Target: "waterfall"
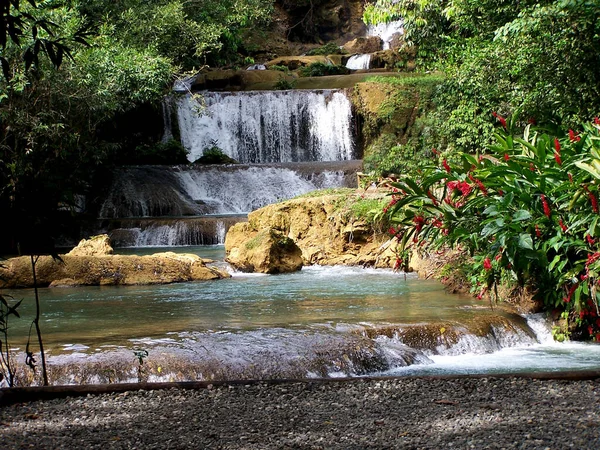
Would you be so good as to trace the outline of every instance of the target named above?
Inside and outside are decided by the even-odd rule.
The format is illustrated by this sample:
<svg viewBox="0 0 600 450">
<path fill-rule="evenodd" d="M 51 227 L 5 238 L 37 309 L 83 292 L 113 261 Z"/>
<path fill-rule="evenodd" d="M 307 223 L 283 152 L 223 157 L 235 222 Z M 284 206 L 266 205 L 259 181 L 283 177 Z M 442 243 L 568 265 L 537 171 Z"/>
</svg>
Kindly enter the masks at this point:
<svg viewBox="0 0 600 450">
<path fill-rule="evenodd" d="M 403 22 L 402 20 L 398 20 L 387 23 L 380 23 L 376 25 L 369 25 L 367 29 L 367 36 L 377 36 L 381 38 L 383 42 L 383 50 L 387 50 L 390 49 L 390 44 L 395 34 L 404 34 Z"/>
<path fill-rule="evenodd" d="M 150 166 L 136 166 L 120 170 L 115 174 L 113 183 L 100 211 L 100 218 L 108 219 L 113 218 L 187 216 L 223 214 L 244 214 L 266 205 L 291 198 L 318 189 L 338 187 L 356 187 L 356 174 L 362 164 L 358 161 L 343 161 L 326 163 L 292 163 L 281 165 L 264 165 L 260 166 L 242 165 L 218 166 L 178 166 L 172 167 Z"/>
<path fill-rule="evenodd" d="M 370 64 L 371 56 L 370 54 L 360 54 L 351 56 L 346 64 L 346 68 L 353 70 L 365 70 L 370 68 Z"/>
<path fill-rule="evenodd" d="M 241 163 L 258 163 L 349 160 L 353 158 L 354 148 L 351 130 L 351 103 L 344 93 L 338 90 L 291 90 L 287 91 L 215 92 L 203 92 L 199 103 L 197 96 L 188 94 L 180 97 L 177 104 L 177 112 L 182 144 L 189 152 L 189 160 L 194 161 L 202 156 L 204 149 L 217 146 L 227 155 Z"/>
</svg>

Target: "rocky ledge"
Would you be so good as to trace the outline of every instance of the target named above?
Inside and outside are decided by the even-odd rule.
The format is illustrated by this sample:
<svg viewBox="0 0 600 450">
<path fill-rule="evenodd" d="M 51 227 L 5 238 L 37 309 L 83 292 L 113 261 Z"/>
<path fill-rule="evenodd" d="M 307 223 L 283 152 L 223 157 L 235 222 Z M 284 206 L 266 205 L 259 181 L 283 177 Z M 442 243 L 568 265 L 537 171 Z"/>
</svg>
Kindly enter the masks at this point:
<svg viewBox="0 0 600 450">
<path fill-rule="evenodd" d="M 237 224 L 229 230 L 225 243 L 227 261 L 239 270 L 269 273 L 279 273 L 299 270 L 302 265 L 318 264 L 323 265 L 357 265 L 381 268 L 392 268 L 396 260 L 393 243 L 384 234 L 376 232 L 367 221 L 347 213 L 340 205 L 349 194 L 345 193 L 337 195 L 324 195 L 316 197 L 302 197 L 267 206 L 250 213 L 247 223 Z M 286 245 L 273 245 L 279 242 Z"/>
<path fill-rule="evenodd" d="M 209 260 L 202 260 L 199 256 L 191 254 L 177 254 L 169 252 L 143 256 L 127 255 L 114 255 L 108 236 L 102 235 L 83 241 L 69 253 L 56 258 L 49 256 L 39 256 L 35 266 L 38 287 L 109 285 L 131 285 L 158 284 L 202 280 L 211 280 L 230 277 L 229 273 L 214 267 L 208 266 Z M 34 286 L 30 257 L 25 256 L 7 259 L 0 268 L 0 288 L 25 288 Z"/>
</svg>

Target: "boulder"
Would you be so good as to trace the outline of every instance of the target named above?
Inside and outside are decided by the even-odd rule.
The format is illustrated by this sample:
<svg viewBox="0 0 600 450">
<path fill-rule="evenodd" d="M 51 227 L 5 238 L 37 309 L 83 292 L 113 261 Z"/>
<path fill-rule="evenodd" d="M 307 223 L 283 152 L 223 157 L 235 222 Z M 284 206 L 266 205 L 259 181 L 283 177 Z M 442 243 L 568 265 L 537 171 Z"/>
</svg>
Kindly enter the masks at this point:
<svg viewBox="0 0 600 450">
<path fill-rule="evenodd" d="M 371 36 L 369 37 L 360 37 L 353 40 L 343 45 L 343 47 L 348 53 L 353 54 L 361 54 L 374 53 L 382 50 L 383 42 L 380 37 L 376 36 Z"/>
<path fill-rule="evenodd" d="M 67 253 L 68 256 L 92 256 L 111 255 L 113 254 L 113 250 L 109 236 L 105 234 L 94 236 L 88 239 L 82 239 L 77 246 Z"/>
<path fill-rule="evenodd" d="M 301 269 L 303 263 L 301 250 L 292 240 L 279 231 L 273 228 L 264 228 L 259 231 L 252 230 L 247 223 L 240 223 L 229 229 L 225 243 L 226 259 L 235 269 L 245 272 L 255 272 L 272 274 L 293 272 Z"/>
<path fill-rule="evenodd" d="M 196 255 L 182 255 L 169 252 L 145 256 L 127 255 L 113 255 L 83 256 L 63 255 L 61 259 L 55 259 L 49 256 L 40 256 L 36 264 L 36 273 L 38 286 L 43 287 L 95 285 L 143 285 L 227 278 L 231 275 L 219 269 L 207 266 L 201 258 Z M 33 287 L 33 281 L 30 258 L 26 257 L 9 258 L 3 263 L 4 267 L 0 269 L 0 288 L 22 288 Z"/>
</svg>

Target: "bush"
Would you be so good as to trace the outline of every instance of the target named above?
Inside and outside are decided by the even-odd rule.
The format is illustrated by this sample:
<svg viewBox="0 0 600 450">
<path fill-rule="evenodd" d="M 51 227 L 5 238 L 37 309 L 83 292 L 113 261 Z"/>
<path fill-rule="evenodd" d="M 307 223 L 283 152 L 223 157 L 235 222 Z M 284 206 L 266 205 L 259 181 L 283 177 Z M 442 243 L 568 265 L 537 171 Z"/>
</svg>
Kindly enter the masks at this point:
<svg viewBox="0 0 600 450">
<path fill-rule="evenodd" d="M 315 77 L 333 75 L 342 75 L 350 73 L 349 69 L 343 66 L 317 62 L 311 64 L 307 66 L 301 67 L 298 71 L 299 75 L 303 77 Z"/>
<path fill-rule="evenodd" d="M 187 151 L 178 141 L 171 139 L 171 140 L 148 145 L 144 145 L 136 147 L 135 152 L 126 159 L 125 163 L 129 164 L 154 165 L 163 165 L 188 164 Z"/>
<path fill-rule="evenodd" d="M 194 164 L 210 165 L 211 164 L 237 164 L 237 161 L 233 159 L 224 153 L 218 146 L 218 141 L 212 140 L 210 144 L 212 145 L 203 149 L 203 152 L 201 157 L 194 161 Z"/>
<path fill-rule="evenodd" d="M 330 42 L 320 47 L 311 50 L 306 53 L 307 56 L 326 55 L 337 55 L 346 53 L 346 51 L 335 43 L 334 42 Z"/>
<path fill-rule="evenodd" d="M 471 269 L 473 285 L 481 297 L 488 293 L 497 298 L 497 286 L 500 280 L 512 280 L 520 286 L 532 285 L 548 310 L 563 310 L 568 312 L 581 337 L 600 341 L 600 326 L 596 283 L 600 276 L 600 213 L 598 205 L 600 174 L 600 119 L 582 125 L 579 131 L 551 132 L 546 129 L 528 126 L 521 137 L 513 136 L 515 116 L 508 121 L 496 114 L 497 119 L 503 127 L 496 132 L 496 143 L 488 149 L 492 154 L 478 157 L 462 153 L 457 164 L 444 160 L 424 168 L 418 180 L 404 176 L 394 185 L 395 191 L 382 214 L 399 227 L 390 231 L 399 239 L 401 251 L 418 249 L 423 245 L 436 249 L 447 247 L 461 247 L 475 256 Z"/>
</svg>

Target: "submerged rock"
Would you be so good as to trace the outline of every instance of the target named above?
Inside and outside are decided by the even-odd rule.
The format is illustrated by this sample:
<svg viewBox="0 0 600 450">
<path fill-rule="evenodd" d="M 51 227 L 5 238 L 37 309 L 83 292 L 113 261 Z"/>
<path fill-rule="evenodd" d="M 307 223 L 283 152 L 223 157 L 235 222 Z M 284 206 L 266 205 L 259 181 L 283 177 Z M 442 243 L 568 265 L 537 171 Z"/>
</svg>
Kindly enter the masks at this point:
<svg viewBox="0 0 600 450">
<path fill-rule="evenodd" d="M 37 285 L 41 287 L 107 285 L 130 285 L 163 284 L 167 283 L 228 278 L 229 274 L 217 268 L 207 266 L 199 256 L 191 254 L 177 254 L 169 252 L 143 256 L 101 254 L 102 250 L 96 249 L 96 255 L 90 249 L 98 245 L 104 251 L 113 251 L 106 237 L 101 236 L 82 243 L 73 251 L 57 259 L 50 256 L 42 256 L 37 260 L 36 267 Z M 0 288 L 21 288 L 34 287 L 30 256 L 24 256 L 8 259 L 0 269 Z M 89 251 L 91 254 L 81 254 Z"/>
<path fill-rule="evenodd" d="M 301 269 L 303 263 L 301 250 L 293 241 L 274 228 L 264 228 L 259 231 L 251 230 L 247 223 L 240 223 L 230 228 L 226 238 L 225 245 L 227 255 L 226 259 L 235 269 L 245 272 L 255 272 L 272 274 L 293 272 Z"/>
</svg>

